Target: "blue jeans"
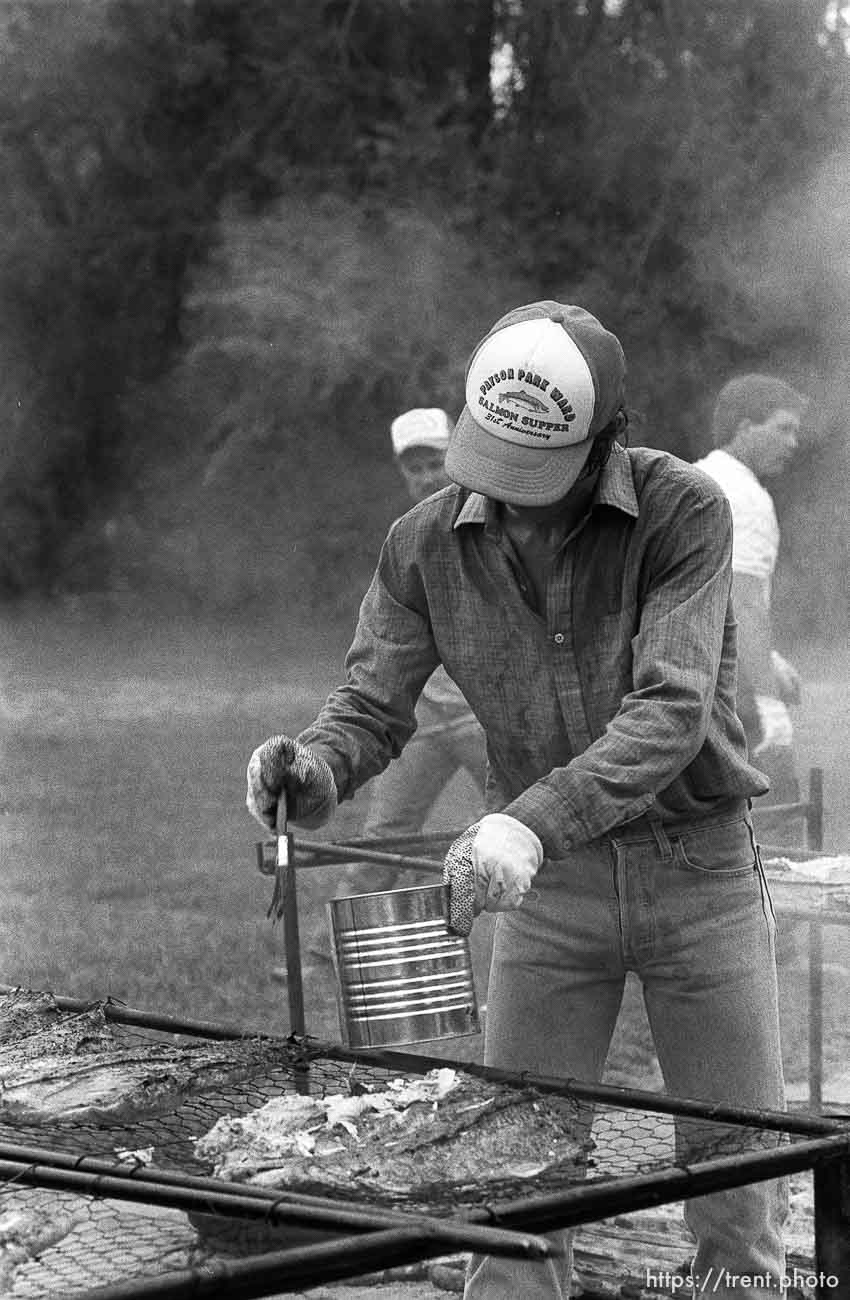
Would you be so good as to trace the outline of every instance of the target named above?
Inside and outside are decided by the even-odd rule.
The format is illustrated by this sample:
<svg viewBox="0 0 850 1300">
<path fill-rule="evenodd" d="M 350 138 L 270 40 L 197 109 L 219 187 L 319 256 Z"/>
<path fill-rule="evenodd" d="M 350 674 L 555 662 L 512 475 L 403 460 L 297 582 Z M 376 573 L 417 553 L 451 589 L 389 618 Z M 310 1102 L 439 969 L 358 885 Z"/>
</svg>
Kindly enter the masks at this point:
<svg viewBox="0 0 850 1300">
<path fill-rule="evenodd" d="M 363 835 L 389 838 L 422 834 L 428 817 L 444 790 L 459 776 L 465 772 L 477 794 L 472 806 L 460 812 L 457 826 L 448 828 L 460 830 L 476 821 L 483 811 L 486 750 L 483 731 L 473 717 L 445 718 L 432 702 L 422 699 L 417 708 L 418 729 L 398 759 L 393 761 L 368 787 L 370 798 L 363 826 Z M 398 867 L 367 864 L 350 866 L 339 880 L 337 896 L 407 887 L 422 883 L 435 883 L 438 878 Z"/>
<path fill-rule="evenodd" d="M 482 812 L 486 755 L 483 732 L 475 720 L 454 723 L 422 725 L 401 754 L 373 783 L 370 804 L 364 824 L 364 833 L 387 836 L 421 833 L 429 814 L 443 790 L 454 777 L 465 771 L 473 780 L 478 792 L 478 803 L 469 809 L 458 830 L 474 822 Z"/>
<path fill-rule="evenodd" d="M 501 1068 L 595 1081 L 601 1077 L 629 969 L 641 978 L 649 1023 L 669 1094 L 748 1107 L 784 1109 L 775 959 L 775 918 L 747 816 L 743 808 L 718 819 L 665 828 L 642 817 L 559 861 L 546 861 L 535 883 L 535 894 L 518 910 L 498 917 L 487 1003 L 485 1061 Z M 738 1288 L 713 1285 L 718 1273 L 756 1276 L 758 1287 L 785 1274 L 782 1229 L 787 1213 L 787 1181 L 775 1180 L 694 1199 L 686 1205 L 685 1218 L 697 1241 L 692 1274 L 708 1280 L 713 1297 L 738 1296 Z M 572 1271 L 571 1232 L 555 1234 L 566 1250 L 563 1259 L 540 1264 L 473 1256 L 468 1272 L 465 1300 L 566 1300 Z"/>
</svg>

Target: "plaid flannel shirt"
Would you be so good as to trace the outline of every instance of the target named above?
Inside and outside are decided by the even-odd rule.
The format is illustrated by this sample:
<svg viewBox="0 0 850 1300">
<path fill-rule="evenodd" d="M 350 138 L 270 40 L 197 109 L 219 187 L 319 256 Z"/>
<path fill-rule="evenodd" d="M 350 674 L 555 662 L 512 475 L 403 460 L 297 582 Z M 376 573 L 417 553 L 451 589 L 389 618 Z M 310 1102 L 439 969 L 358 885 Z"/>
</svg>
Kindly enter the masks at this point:
<svg viewBox="0 0 850 1300">
<path fill-rule="evenodd" d="M 332 767 L 343 800 L 398 754 L 415 729 L 414 706 L 424 682 L 440 661 L 460 687 L 486 732 L 488 756 L 487 807 L 513 815 L 538 833 L 548 857 L 556 857 L 645 813 L 673 823 L 711 816 L 766 791 L 769 783 L 747 760 L 746 741 L 736 710 L 736 633 L 730 598 L 732 531 L 729 505 L 722 491 L 706 474 L 662 451 L 616 447 L 598 482 L 590 513 L 559 551 L 548 582 L 545 612 L 534 611 L 526 578 L 504 533 L 496 503 L 455 486 L 445 488 L 395 521 L 384 544 L 346 662 L 346 683 L 332 693 L 314 723 L 298 739 L 318 750 Z"/>
</svg>

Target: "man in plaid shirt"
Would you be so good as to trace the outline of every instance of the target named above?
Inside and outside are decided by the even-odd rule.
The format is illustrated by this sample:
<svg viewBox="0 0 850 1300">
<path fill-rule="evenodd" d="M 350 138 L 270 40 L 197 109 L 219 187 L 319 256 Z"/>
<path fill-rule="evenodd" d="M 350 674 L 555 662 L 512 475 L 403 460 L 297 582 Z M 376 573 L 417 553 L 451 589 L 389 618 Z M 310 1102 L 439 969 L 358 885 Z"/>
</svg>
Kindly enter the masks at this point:
<svg viewBox="0 0 850 1300">
<path fill-rule="evenodd" d="M 728 499 L 710 477 L 663 451 L 623 448 L 625 360 L 618 339 L 582 308 L 544 301 L 510 311 L 478 343 L 467 368 L 466 403 L 450 441 L 445 467 L 454 484 L 411 509 L 389 531 L 346 662 L 346 679 L 298 739 L 274 735 L 253 753 L 248 768 L 248 807 L 263 824 L 273 825 L 277 797 L 285 789 L 292 820 L 316 826 L 399 753 L 414 729 L 414 707 L 422 686 L 439 662 L 459 686 L 485 730 L 488 756 L 487 813 L 455 842 L 445 859 L 453 926 L 466 932 L 479 910 L 499 912 L 487 1002 L 485 1061 L 501 1068 L 596 1081 L 602 1074 L 629 970 L 640 978 L 659 1061 L 671 1094 L 780 1110 L 784 1104 L 777 1007 L 774 915 L 752 831 L 748 802 L 769 784 L 750 762 L 736 704 L 736 629 L 730 601 L 732 532 Z M 780 1289 L 787 1190 L 782 1179 L 695 1199 L 685 1210 L 696 1239 L 693 1277 L 722 1298 L 750 1288 Z M 540 1264 L 474 1256 L 467 1277 L 466 1300 L 562 1300 L 570 1293 L 570 1249 L 559 1262 Z"/>
</svg>

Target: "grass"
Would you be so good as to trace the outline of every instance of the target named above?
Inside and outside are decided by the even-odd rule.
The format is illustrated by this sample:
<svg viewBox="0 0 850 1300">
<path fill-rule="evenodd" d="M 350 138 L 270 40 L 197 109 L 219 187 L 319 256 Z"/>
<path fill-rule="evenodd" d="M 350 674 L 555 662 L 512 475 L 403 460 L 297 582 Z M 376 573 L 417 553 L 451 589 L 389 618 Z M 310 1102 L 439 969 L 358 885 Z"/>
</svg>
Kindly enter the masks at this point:
<svg viewBox="0 0 850 1300">
<path fill-rule="evenodd" d="M 256 871 L 254 846 L 260 832 L 244 809 L 244 770 L 252 748 L 274 730 L 296 730 L 308 722 L 336 679 L 345 642 L 326 636 L 318 655 L 267 622 L 246 619 L 219 626 L 173 617 L 161 621 L 82 607 L 20 610 L 0 628 L 6 678 L 0 685 L 0 843 L 3 865 L 3 906 L 0 915 L 0 980 L 84 998 L 113 997 L 142 1008 L 278 1031 L 288 1029 L 284 988 L 271 973 L 283 961 L 282 932 L 265 918 L 272 883 Z M 810 651 L 807 663 L 807 712 L 798 730 L 801 767 L 818 761 L 826 770 L 827 846 L 834 851 L 850 848 L 850 776 L 844 757 L 850 663 Z M 658 1077 L 637 991 L 630 986 L 611 1061 L 611 1081 L 657 1085 Z M 303 947 L 327 948 L 324 903 L 337 885 L 333 868 L 299 873 Z M 317 1035 L 338 1037 L 330 965 L 317 960 L 309 968 L 306 992 L 308 1027 Z M 788 1075 L 803 1075 L 804 1013 L 795 990 L 804 980 L 798 969 L 785 980 L 789 1037 L 795 1048 Z M 340 838 L 361 829 L 363 798 L 342 807 L 333 828 Z M 825 1031 L 832 1041 L 841 1024 L 844 993 L 834 975 Z M 437 818 L 464 825 L 464 808 L 448 805 Z"/>
<path fill-rule="evenodd" d="M 0 831 L 3 849 L 5 904 L 2 917 L 2 979 L 83 997 L 111 996 L 139 1005 L 195 1016 L 243 1021 L 259 1028 L 284 1026 L 280 988 L 269 975 L 280 954 L 280 933 L 265 919 L 269 883 L 254 868 L 255 827 L 244 808 L 244 771 L 249 752 L 271 729 L 303 726 L 318 703 L 318 692 L 295 672 L 284 680 L 285 665 L 270 648 L 233 628 L 211 636 L 208 628 L 91 627 L 76 615 L 57 626 L 55 615 L 50 623 L 31 617 L 6 630 L 6 680 Z"/>
</svg>

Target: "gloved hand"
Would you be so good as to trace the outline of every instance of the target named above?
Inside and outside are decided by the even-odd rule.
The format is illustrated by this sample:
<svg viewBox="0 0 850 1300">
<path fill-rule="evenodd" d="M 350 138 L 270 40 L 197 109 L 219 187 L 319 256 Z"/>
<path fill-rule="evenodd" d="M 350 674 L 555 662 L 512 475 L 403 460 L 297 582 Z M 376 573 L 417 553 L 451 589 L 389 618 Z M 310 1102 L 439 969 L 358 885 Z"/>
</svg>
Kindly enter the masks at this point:
<svg viewBox="0 0 850 1300">
<path fill-rule="evenodd" d="M 450 890 L 450 928 L 462 935 L 469 935 L 474 917 L 483 910 L 494 911 L 511 910 L 520 906 L 543 860 L 543 847 L 537 835 L 522 823 L 507 814 L 489 814 L 465 831 L 451 845 L 445 858 L 443 877 Z"/>
<path fill-rule="evenodd" d="M 274 830 L 278 800 L 282 792 L 286 792 L 288 819 L 308 829 L 320 826 L 330 818 L 337 806 L 336 785 L 331 768 L 326 761 L 308 747 L 284 735 L 276 735 L 267 740 L 252 753 L 247 770 L 248 788 L 246 802 L 249 812 L 266 827 Z"/>
<path fill-rule="evenodd" d="M 801 701 L 801 678 L 795 667 L 774 649 L 771 653 L 771 660 L 780 700 L 787 705 L 798 705 Z"/>
<path fill-rule="evenodd" d="M 793 729 L 786 705 L 778 698 L 756 694 L 755 700 L 762 732 L 762 739 L 752 752 L 754 757 L 766 749 L 774 746 L 787 747 L 791 745 L 793 736 Z"/>
</svg>

